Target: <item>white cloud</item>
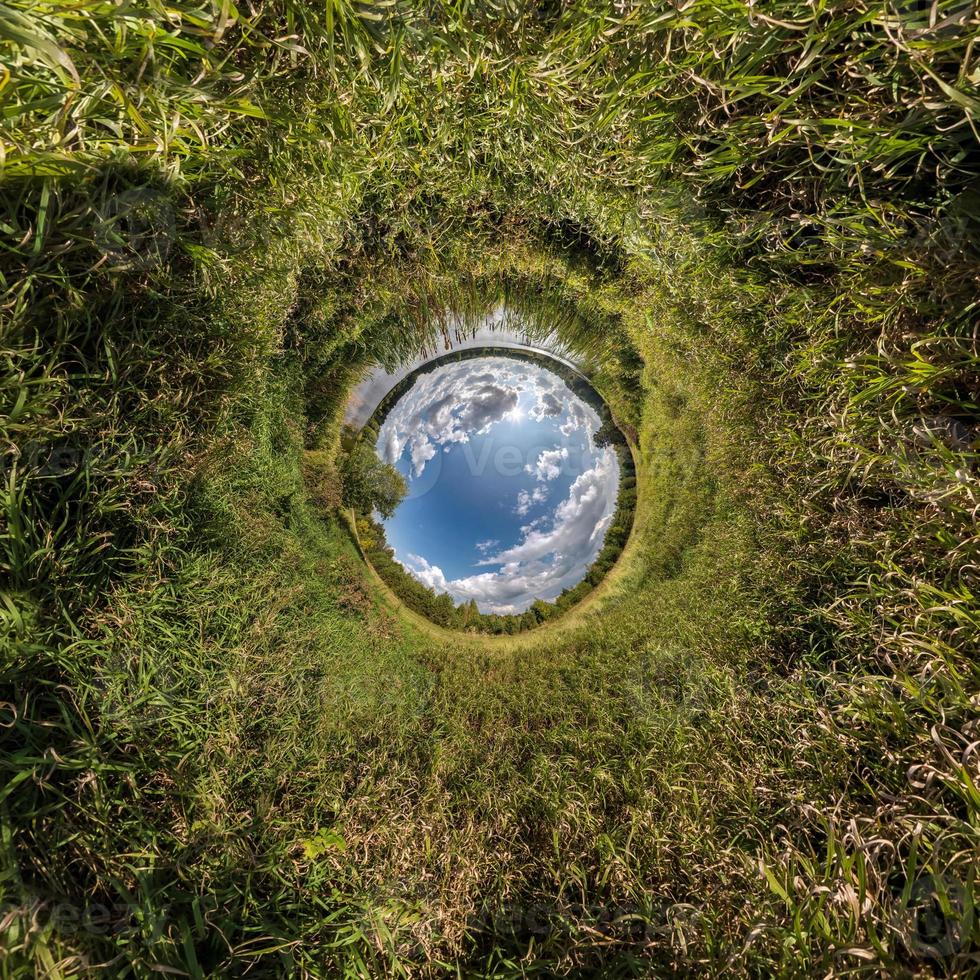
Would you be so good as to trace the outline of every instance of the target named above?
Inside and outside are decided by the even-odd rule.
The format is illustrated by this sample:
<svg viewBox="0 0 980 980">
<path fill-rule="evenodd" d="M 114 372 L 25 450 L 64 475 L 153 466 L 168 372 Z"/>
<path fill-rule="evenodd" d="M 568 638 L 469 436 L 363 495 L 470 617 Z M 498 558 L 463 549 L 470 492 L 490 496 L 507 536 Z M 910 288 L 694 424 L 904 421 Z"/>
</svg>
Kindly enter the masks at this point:
<svg viewBox="0 0 980 980">
<path fill-rule="evenodd" d="M 462 578 L 447 580 L 442 570 L 419 555 L 409 555 L 405 567 L 424 584 L 437 591 L 449 593 L 457 603 L 475 599 L 482 612 L 523 612 L 538 598 L 549 600 L 577 582 L 598 553 L 615 508 L 619 469 L 615 453 L 608 447 L 599 452 L 593 467 L 574 480 L 566 499 L 557 505 L 547 530 L 545 520 L 539 518 L 522 528 L 522 539 L 518 544 L 481 560 L 479 565 L 500 567 L 495 571 L 489 571 Z"/>
<path fill-rule="evenodd" d="M 590 434 L 601 424 L 597 413 L 560 383 L 545 369 L 532 363 L 503 357 L 484 357 L 447 364 L 421 375 L 390 411 L 381 427 L 378 443 L 379 450 L 386 461 L 395 464 L 408 449 L 415 478 L 420 476 L 440 447 L 447 451 L 454 444 L 468 442 L 473 435 L 481 435 L 516 409 L 522 392 L 530 392 L 537 400 L 528 414 L 535 422 L 547 417 L 565 417 L 559 428 L 565 439 L 582 427 Z"/>
<path fill-rule="evenodd" d="M 566 446 L 552 450 L 541 451 L 534 465 L 526 465 L 525 470 L 536 477 L 537 481 L 548 481 L 556 479 L 561 473 L 563 461 L 568 460 L 569 452 Z"/>
<path fill-rule="evenodd" d="M 519 491 L 517 504 L 515 508 L 515 513 L 519 516 L 525 516 L 534 505 L 545 502 L 549 496 L 549 492 L 547 486 L 537 486 L 531 491 L 523 490 Z"/>
<path fill-rule="evenodd" d="M 521 536 L 526 536 L 531 531 L 541 526 L 547 518 L 543 515 L 532 520 L 527 524 L 521 526 L 520 530 Z"/>
<path fill-rule="evenodd" d="M 529 413 L 532 418 L 538 421 L 547 416 L 552 417 L 560 415 L 563 409 L 562 403 L 556 392 L 550 389 L 546 389 L 539 392 L 538 401 L 534 408 Z"/>
<path fill-rule="evenodd" d="M 594 467 L 579 476 L 572 485 L 567 498 L 558 505 L 555 511 L 552 527 L 547 531 L 535 528 L 525 535 L 519 544 L 484 560 L 482 564 L 510 564 L 538 560 L 550 554 L 579 557 L 594 551 L 611 519 L 615 504 L 615 491 L 618 481 L 618 463 L 614 451 L 607 447 L 598 455 Z"/>
<path fill-rule="evenodd" d="M 483 434 L 517 407 L 521 391 L 525 389 L 537 390 L 547 377 L 542 368 L 511 359 L 497 357 L 468 360 L 448 364 L 421 375 L 390 411 L 381 427 L 378 444 L 383 458 L 391 464 L 396 463 L 408 448 L 414 476 L 419 477 L 440 446 L 447 450 L 453 443 L 467 443 L 472 435 Z"/>
<path fill-rule="evenodd" d="M 496 539 L 489 539 L 475 543 L 475 547 L 483 556 L 489 551 L 498 546 L 500 542 Z"/>
<path fill-rule="evenodd" d="M 449 591 L 447 581 L 440 567 L 431 564 L 422 556 L 414 554 L 408 554 L 408 563 L 404 565 L 417 579 L 425 585 L 440 593 Z"/>
<path fill-rule="evenodd" d="M 562 434 L 567 438 L 578 428 L 586 428 L 591 441 L 591 433 L 599 428 L 600 422 L 599 416 L 592 407 L 577 399 L 571 399 L 567 406 L 567 420 L 559 427 Z"/>
</svg>

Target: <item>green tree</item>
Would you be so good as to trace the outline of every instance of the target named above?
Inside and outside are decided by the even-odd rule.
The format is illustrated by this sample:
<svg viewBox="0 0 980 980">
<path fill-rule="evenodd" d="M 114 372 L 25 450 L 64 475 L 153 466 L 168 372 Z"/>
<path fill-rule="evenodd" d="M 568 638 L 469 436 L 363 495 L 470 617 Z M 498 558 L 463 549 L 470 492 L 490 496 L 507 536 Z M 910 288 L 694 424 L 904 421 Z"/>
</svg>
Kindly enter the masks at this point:
<svg viewBox="0 0 980 980">
<path fill-rule="evenodd" d="M 554 606 L 539 599 L 534 602 L 530 608 L 530 612 L 534 615 L 538 623 L 544 622 L 549 619 L 554 611 Z"/>
<path fill-rule="evenodd" d="M 344 456 L 340 468 L 343 504 L 359 512 L 369 514 L 376 510 L 387 518 L 391 516 L 407 492 L 407 485 L 402 475 L 391 465 L 381 460 L 371 446 L 360 439 Z"/>
<path fill-rule="evenodd" d="M 468 603 L 463 604 L 459 607 L 461 615 L 461 623 L 463 627 L 473 626 L 478 625 L 479 621 L 480 615 L 477 605 L 474 599 L 470 599 Z"/>
<path fill-rule="evenodd" d="M 603 421 L 593 436 L 593 442 L 598 447 L 604 447 L 614 444 L 621 439 L 621 435 L 611 417 L 607 417 Z"/>
</svg>

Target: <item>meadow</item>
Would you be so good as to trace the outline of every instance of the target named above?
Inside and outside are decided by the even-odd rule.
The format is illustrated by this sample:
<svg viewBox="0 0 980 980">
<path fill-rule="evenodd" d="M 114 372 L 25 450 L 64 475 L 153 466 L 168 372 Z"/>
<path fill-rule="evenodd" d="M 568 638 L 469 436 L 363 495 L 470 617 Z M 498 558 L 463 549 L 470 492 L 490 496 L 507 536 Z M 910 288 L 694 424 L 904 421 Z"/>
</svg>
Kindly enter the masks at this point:
<svg viewBox="0 0 980 980">
<path fill-rule="evenodd" d="M 159 976 L 972 976 L 980 963 L 976 876 L 980 854 L 977 295 L 980 276 L 980 14 L 974 3 L 545 0 L 198 3 L 10 0 L 1 11 L 0 495 L 0 971 L 8 977 Z M 347 395 L 367 368 L 428 344 L 454 318 L 503 305 L 539 318 L 596 365 L 591 379 L 621 425 L 636 434 L 636 505 L 630 537 L 614 566 L 585 600 L 533 630 L 502 638 L 446 630 L 403 605 L 364 563 L 340 498 L 341 430 Z"/>
</svg>

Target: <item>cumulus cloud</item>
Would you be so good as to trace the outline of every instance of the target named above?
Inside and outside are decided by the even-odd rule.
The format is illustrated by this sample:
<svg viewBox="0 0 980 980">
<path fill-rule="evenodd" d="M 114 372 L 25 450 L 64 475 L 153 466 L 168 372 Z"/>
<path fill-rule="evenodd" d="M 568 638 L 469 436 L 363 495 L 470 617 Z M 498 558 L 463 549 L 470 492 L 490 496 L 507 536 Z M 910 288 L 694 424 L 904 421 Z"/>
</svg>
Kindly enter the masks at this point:
<svg viewBox="0 0 980 980">
<path fill-rule="evenodd" d="M 534 487 L 532 491 L 523 490 L 519 491 L 517 504 L 515 508 L 515 513 L 519 516 L 525 516 L 534 505 L 545 502 L 549 496 L 549 492 L 546 486 Z"/>
<path fill-rule="evenodd" d="M 564 406 L 555 391 L 550 389 L 545 389 L 539 392 L 538 400 L 536 404 L 529 414 L 534 419 L 538 421 L 545 417 L 554 417 L 561 414 Z"/>
<path fill-rule="evenodd" d="M 599 427 L 600 423 L 598 415 L 592 407 L 577 399 L 572 399 L 567 406 L 567 419 L 559 428 L 561 433 L 567 438 L 578 428 L 586 428 L 591 442 L 591 433 Z"/>
<path fill-rule="evenodd" d="M 569 452 L 566 446 L 552 450 L 542 451 L 533 465 L 529 464 L 525 466 L 525 470 L 536 477 L 537 481 L 548 481 L 556 479 L 561 473 L 563 462 L 569 458 Z"/>
<path fill-rule="evenodd" d="M 542 515 L 536 518 L 535 518 L 528 523 L 520 527 L 520 532 L 522 536 L 526 536 L 531 531 L 541 526 L 546 520 L 546 515 Z"/>
<path fill-rule="evenodd" d="M 440 593 L 449 591 L 446 578 L 441 568 L 431 564 L 422 556 L 411 553 L 407 556 L 408 560 L 404 565 L 422 584 Z"/>
<path fill-rule="evenodd" d="M 459 421 L 463 428 L 472 432 L 481 432 L 510 412 L 516 407 L 519 395 L 517 390 L 487 383 L 483 385 L 470 396 L 471 399 L 459 416 Z"/>
<path fill-rule="evenodd" d="M 551 529 L 534 528 L 525 535 L 520 543 L 483 560 L 482 564 L 519 564 L 540 559 L 551 554 L 580 558 L 597 552 L 606 528 L 610 522 L 615 504 L 615 491 L 618 480 L 618 464 L 614 451 L 607 447 L 599 454 L 593 467 L 582 474 L 573 482 L 567 498 L 556 507 Z"/>
<path fill-rule="evenodd" d="M 485 557 L 478 564 L 498 569 L 448 581 L 441 568 L 416 555 L 409 555 L 405 567 L 424 584 L 439 592 L 448 592 L 457 603 L 474 599 L 481 611 L 503 613 L 524 611 L 538 598 L 549 600 L 577 582 L 598 553 L 615 508 L 619 469 L 615 454 L 608 446 L 597 455 L 594 466 L 575 480 L 566 498 L 558 504 L 550 520 L 540 518 L 521 528 L 522 539 L 514 546 Z"/>
<path fill-rule="evenodd" d="M 392 408 L 381 427 L 378 445 L 384 459 L 393 465 L 407 452 L 416 478 L 441 447 L 447 452 L 453 444 L 466 443 L 473 435 L 482 435 L 516 409 L 522 392 L 531 392 L 536 401 L 527 414 L 537 422 L 547 417 L 565 419 L 558 428 L 566 439 L 580 427 L 590 434 L 600 425 L 597 413 L 560 384 L 556 389 L 554 376 L 537 365 L 501 357 L 488 357 L 451 363 L 419 376 L 411 388 Z"/>
<path fill-rule="evenodd" d="M 421 476 L 427 462 L 435 456 L 439 447 L 448 448 L 454 443 L 466 443 L 474 434 L 482 434 L 516 408 L 526 370 L 516 361 L 513 368 L 503 359 L 481 359 L 451 364 L 420 376 L 410 390 L 393 407 L 382 425 L 379 437 L 379 448 L 386 462 L 395 464 L 408 449 L 414 476 Z"/>
</svg>

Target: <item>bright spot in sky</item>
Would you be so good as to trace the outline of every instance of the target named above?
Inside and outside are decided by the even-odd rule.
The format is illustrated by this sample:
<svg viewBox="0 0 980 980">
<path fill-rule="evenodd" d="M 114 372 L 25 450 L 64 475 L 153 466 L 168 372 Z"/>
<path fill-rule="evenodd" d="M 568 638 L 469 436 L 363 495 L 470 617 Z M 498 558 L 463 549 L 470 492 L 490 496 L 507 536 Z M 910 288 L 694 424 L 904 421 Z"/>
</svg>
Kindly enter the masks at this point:
<svg viewBox="0 0 980 980">
<path fill-rule="evenodd" d="M 420 375 L 389 412 L 380 429 L 376 450 L 406 476 L 409 494 L 385 525 L 386 535 L 398 561 L 422 583 L 463 603 L 473 598 L 481 612 L 521 613 L 538 598 L 550 601 L 582 579 L 599 552 L 616 506 L 620 464 L 612 447 L 595 447 L 592 437 L 600 425 L 599 415 L 554 373 L 533 361 L 501 356 L 482 356 L 441 365 Z"/>
</svg>

